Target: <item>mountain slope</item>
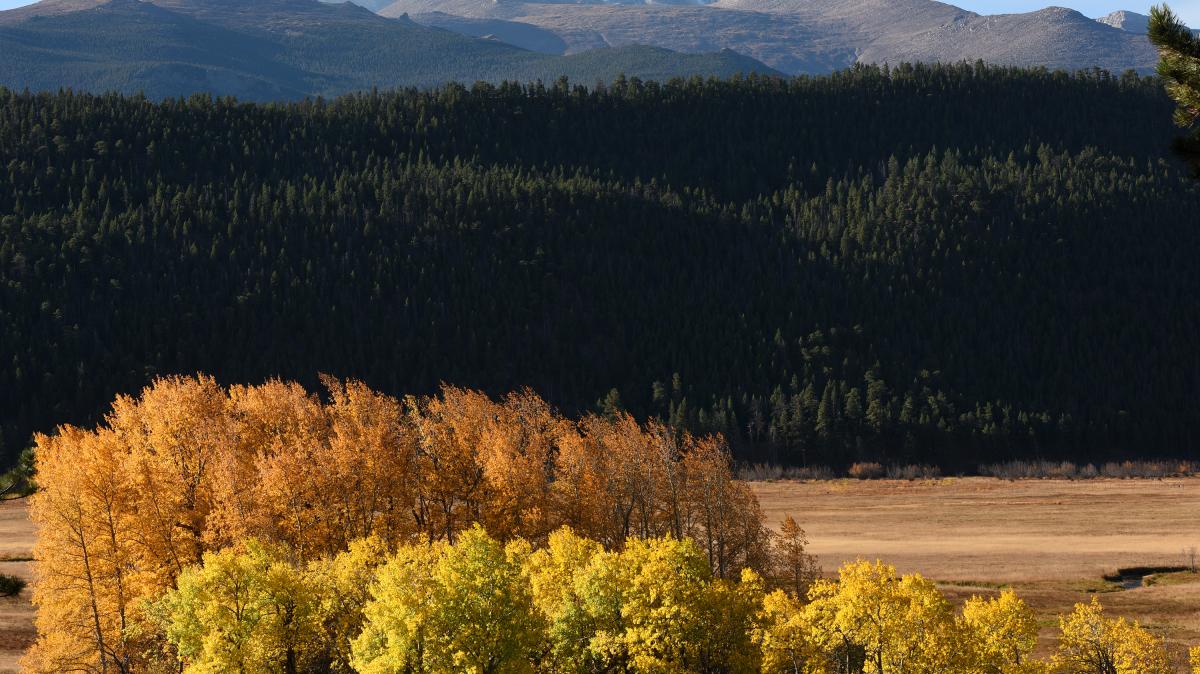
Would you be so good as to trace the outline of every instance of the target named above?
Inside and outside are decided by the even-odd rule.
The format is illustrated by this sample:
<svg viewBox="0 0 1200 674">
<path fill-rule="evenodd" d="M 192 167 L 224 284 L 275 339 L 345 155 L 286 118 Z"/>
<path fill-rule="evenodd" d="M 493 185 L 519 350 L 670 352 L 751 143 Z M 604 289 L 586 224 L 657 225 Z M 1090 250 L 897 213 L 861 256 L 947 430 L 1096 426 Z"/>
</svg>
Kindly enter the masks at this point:
<svg viewBox="0 0 1200 674">
<path fill-rule="evenodd" d="M 251 98 L 298 97 L 309 89 L 306 74 L 278 60 L 278 47 L 262 40 L 247 39 L 238 33 L 136 0 L 116 0 L 95 8 L 11 24 L 0 24 L 0 42 L 7 56 L 0 65 L 0 83 L 12 88 L 40 90 L 64 87 L 102 91 L 142 91 L 151 96 L 184 95 L 199 91 L 211 91 Z"/>
<path fill-rule="evenodd" d="M 50 90 L 66 87 L 96 91 L 143 92 L 152 97 L 181 96 L 201 91 L 261 100 L 335 94 L 375 87 L 426 86 L 449 81 L 554 80 L 563 75 L 585 81 L 610 80 L 622 73 L 645 78 L 697 75 L 729 76 L 737 72 L 774 72 L 755 60 L 725 53 L 681 54 L 652 48 L 610 49 L 569 59 L 525 50 L 494 40 L 467 37 L 454 32 L 423 26 L 404 18 L 390 20 L 351 3 L 333 5 L 307 0 L 158 0 L 153 3 L 125 0 L 96 3 L 89 0 L 48 0 L 33 6 L 0 15 L 0 85 L 19 89 Z"/>
<path fill-rule="evenodd" d="M 1147 35 L 1149 26 L 1149 16 L 1130 11 L 1120 10 L 1096 19 L 1096 21 L 1124 31 L 1140 35 Z M 1200 35 L 1200 29 L 1192 29 L 1193 33 Z"/>
<path fill-rule="evenodd" d="M 1123 10 L 1119 10 L 1111 13 L 1103 17 L 1097 18 L 1096 21 L 1128 32 L 1139 34 L 1146 34 L 1148 31 L 1149 17 L 1145 15 L 1133 12 Z"/>
<path fill-rule="evenodd" d="M 439 28 L 474 37 L 494 39 L 532 51 L 551 54 L 564 54 L 568 47 L 567 43 L 552 31 L 526 23 L 496 19 L 476 18 L 456 16 L 442 12 L 431 12 L 410 17 L 416 22 L 423 25 Z"/>
<path fill-rule="evenodd" d="M 1054 8 L 1023 14 L 984 16 L 933 0 L 724 0 L 708 5 L 676 6 L 653 4 L 569 4 L 505 0 L 398 0 L 380 12 L 386 16 L 412 15 L 418 22 L 435 12 L 480 20 L 498 20 L 531 25 L 550 31 L 567 43 L 568 52 L 608 45 L 649 44 L 679 51 L 703 52 L 726 48 L 754 57 L 772 67 L 794 74 L 827 72 L 859 62 L 941 61 L 948 62 L 983 60 L 1003 64 L 1075 69 L 1098 66 L 1118 72 L 1130 68 L 1148 73 L 1158 58 L 1145 37 L 1106 26 L 1073 11 Z M 532 45 L 515 37 L 513 43 L 527 48 Z M 443 19 L 440 25 L 460 30 Z"/>
<path fill-rule="evenodd" d="M 1144 37 L 1113 29 L 1088 18 L 1076 11 L 1059 7 L 1052 7 L 1031 13 L 988 16 L 968 15 L 902 40 L 877 40 L 860 53 L 860 59 L 867 62 L 896 61 L 900 60 L 947 61 L 980 58 L 993 63 L 1019 65 L 1039 65 L 1070 70 L 1095 66 L 1118 72 L 1131 68 L 1149 72 L 1157 61 L 1157 53 Z"/>
<path fill-rule="evenodd" d="M 0 93 L 0 145 L 10 154 L 0 185 L 0 341 L 8 349 L 0 377 L 0 454 L 22 450 L 31 434 L 64 422 L 93 424 L 118 391 L 136 391 L 155 375 L 208 371 L 225 381 L 354 377 L 391 392 L 427 393 L 443 381 L 499 392 L 531 386 L 574 415 L 615 390 L 631 413 L 729 437 L 739 459 L 829 463 L 936 463 L 952 471 L 995 460 L 1194 456 L 1200 325 L 1199 188 L 1171 166 L 1172 103 L 1156 80 L 969 66 L 863 67 L 826 77 L 616 85 L 586 92 L 555 87 L 451 87 L 353 96 L 332 103 L 259 106 L 195 99 L 166 106 L 131 98 Z"/>
</svg>

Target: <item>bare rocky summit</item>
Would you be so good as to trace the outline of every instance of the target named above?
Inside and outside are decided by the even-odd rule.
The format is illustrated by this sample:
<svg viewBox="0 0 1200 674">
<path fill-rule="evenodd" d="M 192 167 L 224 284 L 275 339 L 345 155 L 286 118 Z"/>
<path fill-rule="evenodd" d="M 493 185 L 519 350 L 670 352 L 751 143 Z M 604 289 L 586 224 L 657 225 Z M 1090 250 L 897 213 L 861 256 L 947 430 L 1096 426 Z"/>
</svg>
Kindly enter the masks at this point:
<svg viewBox="0 0 1200 674">
<path fill-rule="evenodd" d="M 512 24 L 523 24 L 552 33 L 564 42 L 566 53 L 606 46 L 645 44 L 686 52 L 732 49 L 790 74 L 822 73 L 860 63 L 988 61 L 992 63 L 1071 70 L 1098 67 L 1117 72 L 1132 69 L 1149 73 L 1158 58 L 1145 36 L 1123 25 L 1091 19 L 1073 10 L 1057 7 L 1022 14 L 982 15 L 933 0 L 718 0 L 712 3 L 644 2 L 544 2 L 520 0 L 397 0 L 380 12 L 385 16 L 411 16 L 414 20 L 457 30 L 445 17 L 505 22 L 513 34 Z M 545 49 L 546 35 L 539 32 L 536 43 L 514 34 L 511 43 L 530 49 Z"/>
<path fill-rule="evenodd" d="M 1149 26 L 1149 16 L 1130 11 L 1120 10 L 1096 19 L 1098 22 L 1129 32 L 1141 35 L 1147 35 Z M 1200 29 L 1193 29 L 1193 33 L 1200 35 Z"/>
</svg>

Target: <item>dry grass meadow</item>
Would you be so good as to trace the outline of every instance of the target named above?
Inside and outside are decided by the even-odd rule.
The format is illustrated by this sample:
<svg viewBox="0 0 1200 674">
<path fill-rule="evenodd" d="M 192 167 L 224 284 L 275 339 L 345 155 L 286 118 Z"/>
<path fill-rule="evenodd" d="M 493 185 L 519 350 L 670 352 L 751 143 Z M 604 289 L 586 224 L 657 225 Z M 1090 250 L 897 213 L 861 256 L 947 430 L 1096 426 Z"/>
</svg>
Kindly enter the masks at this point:
<svg viewBox="0 0 1200 674">
<path fill-rule="evenodd" d="M 790 513 L 804 525 L 826 572 L 832 572 L 844 560 L 881 558 L 896 565 L 901 572 L 918 571 L 938 581 L 949 595 L 960 600 L 974 594 L 989 594 L 1010 585 L 1043 615 L 1043 651 L 1053 646 L 1054 616 L 1099 591 L 1110 612 L 1136 619 L 1167 638 L 1178 655 L 1184 643 L 1200 644 L 1200 575 L 1180 574 L 1158 577 L 1151 586 L 1124 591 L 1101 577 L 1123 566 L 1178 566 L 1183 548 L 1200 545 L 1200 478 L 1151 480 L 1034 480 L 1010 482 L 987 478 L 951 478 L 939 480 L 903 481 L 764 482 L 752 485 L 772 523 Z M 0 572 L 30 578 L 32 569 L 28 559 L 35 534 L 22 502 L 0 503 L 0 561 Z M 33 640 L 32 612 L 28 590 L 20 598 L 0 599 L 0 672 L 16 672 L 21 651 Z"/>
<path fill-rule="evenodd" d="M 1149 480 L 1036 480 L 1006 481 L 989 478 L 949 478 L 937 480 L 893 481 L 762 482 L 753 486 L 771 523 L 790 513 L 804 526 L 827 574 L 845 560 L 882 558 L 904 572 L 916 571 L 939 582 L 945 592 L 959 600 L 1012 586 L 1043 617 L 1042 651 L 1052 649 L 1056 615 L 1098 593 L 1109 612 L 1137 620 L 1169 640 L 1176 655 L 1182 655 L 1184 644 L 1200 644 L 1200 575 L 1187 573 L 1152 578 L 1150 586 L 1125 591 L 1102 577 L 1122 567 L 1182 565 L 1184 548 L 1200 545 L 1200 478 Z"/>
<path fill-rule="evenodd" d="M 0 502 L 0 573 L 18 576 L 32 581 L 32 565 L 29 560 L 34 540 L 34 528 L 28 518 L 24 501 Z M 33 615 L 29 589 L 25 589 L 19 597 L 0 598 L 0 673 L 17 672 L 20 655 L 34 640 Z"/>
</svg>

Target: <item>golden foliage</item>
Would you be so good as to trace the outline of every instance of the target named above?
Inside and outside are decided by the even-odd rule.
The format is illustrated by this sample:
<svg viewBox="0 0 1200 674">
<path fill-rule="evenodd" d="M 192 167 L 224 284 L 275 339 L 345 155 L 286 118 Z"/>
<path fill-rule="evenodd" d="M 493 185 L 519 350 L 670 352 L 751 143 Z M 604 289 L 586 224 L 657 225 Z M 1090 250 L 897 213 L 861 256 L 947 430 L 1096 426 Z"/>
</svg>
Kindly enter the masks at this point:
<svg viewBox="0 0 1200 674">
<path fill-rule="evenodd" d="M 898 578 L 894 568 L 878 562 L 857 561 L 840 568 L 837 582 L 822 579 L 815 582 L 810 591 L 811 604 L 808 608 L 814 615 L 813 620 L 822 626 L 817 637 L 824 650 L 845 664 L 861 660 L 862 671 L 872 674 L 905 673 L 917 674 L 948 671 L 962 671 L 964 652 L 958 647 L 959 635 L 951 606 L 931 582 L 915 573 Z"/>
<path fill-rule="evenodd" d="M 1104 616 L 1104 610 L 1097 597 L 1088 604 L 1077 604 L 1073 613 L 1060 618 L 1061 639 L 1053 661 L 1053 671 L 1065 674 L 1172 674 L 1174 670 L 1161 640 L 1140 627 L 1136 622 L 1129 622 L 1122 618 L 1111 619 Z"/>
<path fill-rule="evenodd" d="M 617 414 L 566 420 L 528 389 L 495 401 L 482 393 L 446 386 L 437 397 L 396 400 L 358 383 L 325 379 L 325 400 L 285 381 L 224 389 L 209 377 L 160 378 L 137 397 L 119 397 L 104 424 L 92 430 L 68 427 L 37 439 L 38 485 L 30 510 L 41 532 L 35 549 L 38 640 L 23 663 L 30 672 L 334 672 L 625 673 L 964 674 L 1166 674 L 1171 670 L 1162 642 L 1136 624 L 1106 617 L 1096 601 L 1062 618 L 1060 646 L 1051 663 L 1032 659 L 1038 626 L 1028 607 L 1010 591 L 992 599 L 971 598 L 959 615 L 931 581 L 877 562 L 845 564 L 835 580 L 819 579 L 802 527 L 789 516 L 773 538 L 748 487 L 734 480 L 725 443 Z M 767 593 L 761 571 L 780 589 Z"/>
<path fill-rule="evenodd" d="M 976 656 L 981 671 L 987 674 L 1023 674 L 1041 671 L 1040 664 L 1032 661 L 1032 653 L 1037 644 L 1038 626 L 1032 610 L 1011 590 L 1004 590 L 998 598 L 987 599 L 972 597 L 963 606 L 962 619 L 976 649 Z"/>
<path fill-rule="evenodd" d="M 353 643 L 353 666 L 365 674 L 389 674 L 395 672 L 462 672 L 468 674 L 520 674 L 533 672 L 533 660 L 542 646 L 542 622 L 521 572 L 529 548 L 516 542 L 505 547 L 477 525 L 461 534 L 456 544 L 418 544 L 404 547 L 380 569 L 372 600 L 366 606 L 364 631 Z"/>
<path fill-rule="evenodd" d="M 208 554 L 249 539 L 284 547 L 301 565 L 333 559 L 355 540 L 372 537 L 387 549 L 423 538 L 452 542 L 477 523 L 501 541 L 523 538 L 541 546 L 558 527 L 567 526 L 618 549 L 630 537 L 693 537 L 704 542 L 708 563 L 721 577 L 768 564 L 769 535 L 750 490 L 732 479 L 729 455 L 720 438 L 695 438 L 653 422 L 641 426 L 630 417 L 566 420 L 529 389 L 496 401 L 479 392 L 445 385 L 438 396 L 400 400 L 377 393 L 360 382 L 324 378 L 325 400 L 292 383 L 272 380 L 257 386 L 221 387 L 209 376 L 159 378 L 136 397 L 120 396 L 102 425 L 93 430 L 65 427 L 36 441 L 41 492 L 33 499 L 33 516 L 40 526 L 38 601 L 40 640 L 26 661 L 31 671 L 59 671 L 65 668 L 144 669 L 156 655 L 132 638 L 152 634 L 142 604 L 176 588 L 177 579 Z"/>
<path fill-rule="evenodd" d="M 295 674 L 306 669 L 309 662 L 320 658 L 319 644 L 318 601 L 313 588 L 302 572 L 291 564 L 287 550 L 266 545 L 252 539 L 220 552 L 205 552 L 202 565 L 190 567 L 178 578 L 178 588 L 165 594 L 150 611 L 161 621 L 166 636 L 185 665 L 184 674 L 239 672 L 246 674 Z"/>
<path fill-rule="evenodd" d="M 753 634 L 754 642 L 760 646 L 762 659 L 761 670 L 763 674 L 824 674 L 829 671 L 833 656 L 822 648 L 821 641 L 828 641 L 820 631 L 820 627 L 812 620 L 816 615 L 815 610 L 805 610 L 804 605 L 797 596 L 783 590 L 777 590 L 764 597 L 760 624 Z"/>
</svg>

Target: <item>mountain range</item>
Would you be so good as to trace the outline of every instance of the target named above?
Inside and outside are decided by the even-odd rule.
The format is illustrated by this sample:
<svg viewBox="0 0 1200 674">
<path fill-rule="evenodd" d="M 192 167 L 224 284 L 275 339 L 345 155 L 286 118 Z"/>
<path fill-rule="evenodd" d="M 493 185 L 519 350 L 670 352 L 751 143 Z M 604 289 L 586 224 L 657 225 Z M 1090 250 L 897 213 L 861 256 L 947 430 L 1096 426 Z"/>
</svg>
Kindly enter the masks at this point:
<svg viewBox="0 0 1200 674">
<path fill-rule="evenodd" d="M 16 89 L 142 92 L 153 98 L 204 92 L 257 100 L 328 96 L 375 87 L 426 86 L 453 81 L 554 80 L 562 76 L 584 83 L 612 80 L 619 74 L 659 80 L 679 76 L 722 76 L 753 72 L 770 75 L 826 73 L 860 63 L 988 61 L 992 63 L 1069 70 L 1096 67 L 1151 72 L 1158 56 L 1145 35 L 1145 16 L 1121 11 L 1094 21 L 1073 10 L 1053 7 L 1030 13 L 984 16 L 933 0 L 578 0 L 358 0 L 358 4 L 287 0 L 44 0 L 0 15 L 0 85 Z"/>
<path fill-rule="evenodd" d="M 704 54 L 678 53 L 658 47 L 638 45 L 580 51 L 565 56 L 539 53 L 492 39 L 477 38 L 419 24 L 406 18 L 385 18 L 353 3 L 327 4 L 309 0 L 44 0 L 40 3 L 0 14 L 0 85 L 15 89 L 54 90 L 65 87 L 91 91 L 142 92 L 153 98 L 205 92 L 254 100 L 292 99 L 318 95 L 330 96 L 375 87 L 428 86 L 451 81 L 554 80 L 561 76 L 584 82 L 608 81 L 623 73 L 645 79 L 664 79 L 680 75 L 729 76 L 738 73 L 780 74 L 762 63 L 727 50 Z"/>
<path fill-rule="evenodd" d="M 417 22 L 473 35 L 491 34 L 532 50 L 547 51 L 560 40 L 566 52 L 643 43 L 689 53 L 731 48 L 788 74 L 824 73 L 857 63 L 948 62 L 983 60 L 991 63 L 1073 70 L 1096 66 L 1117 72 L 1132 69 L 1149 73 L 1158 57 L 1142 30 L 1133 30 L 1135 13 L 1125 11 L 1121 20 L 1096 21 L 1068 8 L 1052 7 L 1029 13 L 985 16 L 933 0 L 719 0 L 709 3 L 628 3 L 594 2 L 570 3 L 522 0 L 397 0 L 379 12 L 386 16 L 408 16 Z"/>
</svg>

